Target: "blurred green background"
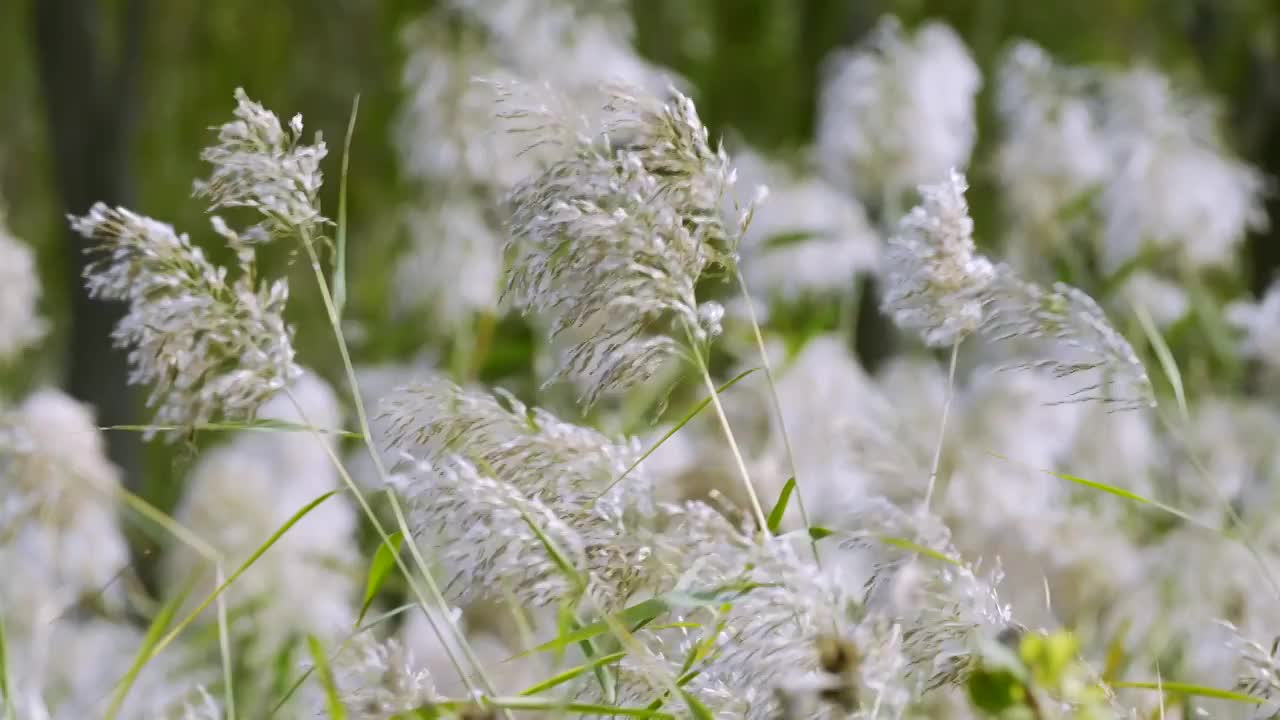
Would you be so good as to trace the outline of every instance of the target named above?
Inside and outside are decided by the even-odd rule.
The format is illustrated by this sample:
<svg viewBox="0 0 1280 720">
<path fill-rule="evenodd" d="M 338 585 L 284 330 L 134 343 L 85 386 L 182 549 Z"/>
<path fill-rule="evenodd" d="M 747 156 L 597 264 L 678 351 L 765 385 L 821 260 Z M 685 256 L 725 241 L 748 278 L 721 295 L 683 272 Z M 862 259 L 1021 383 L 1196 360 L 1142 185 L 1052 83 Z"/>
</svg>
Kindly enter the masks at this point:
<svg viewBox="0 0 1280 720">
<path fill-rule="evenodd" d="M 359 363 L 405 360 L 421 351 L 425 329 L 389 312 L 387 272 L 402 244 L 395 211 L 413 190 L 402 180 L 389 129 L 401 99 L 402 27 L 432 6 L 420 0 L 6 0 L 0 7 L 0 192 L 13 232 L 37 248 L 44 287 L 44 310 L 55 326 L 50 338 L 3 373 L 3 395 L 12 398 L 39 384 L 59 383 L 98 406 L 103 424 L 146 421 L 137 392 L 124 388 L 122 362 L 106 350 L 112 315 L 79 297 L 79 241 L 66 233 L 65 212 L 82 212 L 96 199 L 126 204 L 203 238 L 202 206 L 189 198 L 191 179 L 203 175 L 198 153 L 233 108 L 232 91 L 237 85 L 282 115 L 299 112 L 330 141 L 329 178 L 336 178 L 339 150 L 353 99 L 362 98 L 351 160 L 350 321 L 375 341 L 361 346 Z M 927 17 L 947 21 L 965 39 L 987 78 L 980 101 L 980 142 L 972 164 L 974 211 L 981 241 L 983 221 L 998 209 L 983 171 L 996 131 L 992 110 L 992 70 L 1012 39 L 1029 37 L 1065 63 L 1146 61 L 1222 99 L 1235 151 L 1274 177 L 1280 175 L 1280 3 L 1275 0 L 1076 0 L 1065 2 L 978 0 L 632 0 L 637 44 L 643 55 L 685 76 L 704 119 L 716 133 L 736 133 L 757 148 L 786 153 L 811 141 L 822 62 L 832 49 L 856 43 L 883 13 L 895 13 L 910 26 Z M 290 310 L 302 363 L 336 379 L 337 361 L 313 285 L 298 275 Z M 143 451 L 135 434 L 113 433 L 113 455 L 136 476 L 171 477 L 190 454 L 163 446 Z M 1280 257 L 1280 222 L 1270 232 L 1250 238 L 1246 260 L 1254 292 L 1267 286 Z M 281 269 L 293 260 L 289 248 L 274 247 L 268 262 Z M 163 508 L 177 495 L 163 484 L 148 494 Z M 336 207 L 337 182 L 327 183 L 325 206 Z M 1269 200 L 1270 216 L 1280 218 L 1280 193 Z"/>
</svg>

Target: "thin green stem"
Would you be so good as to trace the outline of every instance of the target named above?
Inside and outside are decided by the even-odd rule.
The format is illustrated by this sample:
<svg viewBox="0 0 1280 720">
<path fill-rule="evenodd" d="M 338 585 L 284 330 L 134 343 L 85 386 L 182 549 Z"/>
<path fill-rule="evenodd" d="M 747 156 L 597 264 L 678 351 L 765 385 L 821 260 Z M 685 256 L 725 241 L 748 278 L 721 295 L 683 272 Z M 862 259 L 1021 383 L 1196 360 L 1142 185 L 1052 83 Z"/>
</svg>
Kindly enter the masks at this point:
<svg viewBox="0 0 1280 720">
<path fill-rule="evenodd" d="M 705 386 L 709 394 L 718 419 L 734 457 L 742 482 L 749 498 L 762 535 L 766 537 L 770 535 L 767 518 L 752 483 L 744 460 L 720 400 L 716 386 L 710 375 L 706 362 L 703 358 L 691 329 L 686 322 L 684 329 L 690 345 L 690 349 L 695 359 Z"/>
<path fill-rule="evenodd" d="M 326 312 L 342 359 L 365 447 L 382 482 L 389 485 L 389 476 L 373 439 L 370 425 L 340 321 L 317 254 L 309 236 L 303 235 L 302 243 L 309 257 Z M 414 539 L 396 493 L 389 492 L 388 497 L 400 531 L 437 605 L 445 609 L 448 605 Z M 495 694 L 492 683 L 461 630 L 452 621 L 448 624 L 488 695 Z M 356 495 L 361 494 L 344 470 L 343 473 Z M 367 515 L 373 518 L 373 513 L 362 499 Z M 398 562 L 407 579 L 411 577 L 404 566 Z M 464 682 L 470 683 L 467 673 L 462 673 Z M 384 542 L 388 542 L 386 534 L 381 533 Z"/>
<path fill-rule="evenodd" d="M 225 595 L 219 594 L 216 603 L 218 634 L 224 680 L 224 697 L 225 711 L 227 720 L 236 720 L 236 713 L 230 643 Z M 222 586 L 225 581 L 223 565 L 219 562 L 215 569 L 215 578 L 218 587 Z"/>
<path fill-rule="evenodd" d="M 951 349 L 947 384 L 940 425 L 925 496 L 921 512 L 926 514 L 929 510 L 939 471 L 949 413 L 954 396 L 955 377 L 960 340 L 956 340 Z"/>
<path fill-rule="evenodd" d="M 739 269 L 736 273 L 739 286 L 746 306 L 756 345 L 765 374 L 772 404 L 791 474 L 796 484 L 794 493 L 801 519 L 806 529 L 812 524 L 806 508 L 798 469 L 792 444 L 786 426 L 783 410 L 777 388 L 774 374 L 757 317 L 754 310 L 754 305 L 742 273 Z M 810 545 L 816 563 L 821 567 L 821 562 L 816 540 L 810 537 Z"/>
</svg>

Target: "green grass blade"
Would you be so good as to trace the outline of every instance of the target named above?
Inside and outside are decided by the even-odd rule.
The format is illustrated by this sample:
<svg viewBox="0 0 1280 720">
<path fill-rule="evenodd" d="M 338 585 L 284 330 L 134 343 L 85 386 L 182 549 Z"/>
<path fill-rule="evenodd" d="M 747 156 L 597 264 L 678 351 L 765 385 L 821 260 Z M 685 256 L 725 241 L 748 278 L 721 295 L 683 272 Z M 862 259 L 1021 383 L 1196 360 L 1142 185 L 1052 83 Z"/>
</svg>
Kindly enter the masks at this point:
<svg viewBox="0 0 1280 720">
<path fill-rule="evenodd" d="M 938 551 L 919 544 L 907 539 L 899 537 L 882 535 L 876 535 L 875 538 L 882 543 L 925 556 L 938 561 L 958 567 L 963 567 L 961 562 Z"/>
<path fill-rule="evenodd" d="M 1196 696 L 1250 704 L 1261 704 L 1265 700 L 1255 696 L 1223 689 L 1186 683 L 1172 682 L 1158 682 L 1116 681 L 1109 683 L 1110 687 L 1120 689 L 1137 689 L 1162 691 L 1169 694 Z"/>
<path fill-rule="evenodd" d="M 160 638 L 176 615 L 179 608 L 185 601 L 188 591 L 184 589 L 164 604 L 152 619 L 133 661 L 125 674 L 118 683 L 109 705 L 103 717 L 107 720 L 113 720 L 118 714 L 129 691 L 146 663 L 153 657 Z"/>
<path fill-rule="evenodd" d="M 620 483 L 646 459 L 656 451 L 677 432 L 691 421 L 711 403 L 712 397 L 708 396 L 697 403 L 657 441 L 629 466 L 596 497 L 602 497 Z M 715 391 L 717 395 L 723 393 L 738 382 L 761 368 L 755 367 L 744 371 L 718 387 Z"/>
<path fill-rule="evenodd" d="M 362 623 L 377 593 L 389 574 L 395 563 L 396 556 L 399 552 L 404 538 L 402 532 L 396 531 L 389 536 L 388 542 L 380 543 L 371 562 L 367 577 L 362 606 L 356 621 L 356 627 Z"/>
<path fill-rule="evenodd" d="M 325 693 L 325 702 L 329 720 L 346 720 L 347 716 L 345 709 L 341 701 L 328 660 L 327 656 L 318 638 L 312 634 L 308 634 L 306 639 L 309 651 L 312 657 L 315 669 Z"/>
<path fill-rule="evenodd" d="M 691 693 L 681 687 L 681 695 L 692 716 L 696 720 L 715 720 L 713 714 L 707 706 L 699 700 Z"/>
<path fill-rule="evenodd" d="M 346 263 L 346 250 L 348 231 L 347 202 L 348 194 L 348 173 L 351 145 L 359 109 L 360 96 L 357 94 L 354 98 L 344 143 L 340 174 L 335 257 L 332 283 L 333 287 L 333 302 L 337 316 L 341 318 L 347 299 Z"/>
<path fill-rule="evenodd" d="M 756 584 L 735 584 L 714 591 L 696 592 L 669 592 L 640 602 L 626 608 L 599 622 L 593 623 L 570 633 L 564 634 L 516 656 L 517 658 L 540 652 L 561 651 L 569 645 L 593 638 L 607 632 L 612 625 L 634 626 L 649 622 L 659 615 L 672 609 L 680 608 L 715 607 L 727 602 L 760 585 Z"/>
<path fill-rule="evenodd" d="M 791 496 L 796 487 L 796 481 L 793 475 L 785 483 L 774 506 L 767 519 L 769 532 L 775 535 L 777 534 Z"/>
<path fill-rule="evenodd" d="M 560 685 L 598 667 L 614 663 L 627 656 L 625 652 L 616 652 L 595 658 L 588 662 L 566 670 L 536 684 L 520 692 L 521 696 L 535 695 Z"/>
<path fill-rule="evenodd" d="M 1189 420 L 1189 412 L 1182 377 L 1176 361 L 1171 350 L 1156 326 L 1148 311 L 1143 306 L 1135 306 L 1135 312 L 1142 328 L 1172 388 L 1181 416 L 1185 420 Z"/>
<path fill-rule="evenodd" d="M 313 427 L 303 424 L 271 419 L 257 419 L 249 421 L 228 421 L 201 423 L 189 426 L 164 425 L 124 424 L 99 427 L 103 431 L 149 432 L 239 432 L 243 431 L 258 432 L 305 432 L 336 436 L 345 439 L 363 439 L 363 434 L 343 429 L 330 429 Z"/>
<path fill-rule="evenodd" d="M 6 636 L 3 616 L 0 616 L 0 693 L 4 700 L 4 714 L 5 720 L 16 720 L 16 713 L 12 696 L 10 679 Z"/>
<path fill-rule="evenodd" d="M 233 583 L 246 571 L 290 529 L 313 509 L 338 492 L 334 490 L 325 493 L 309 503 L 297 512 L 272 534 L 269 539 L 256 550 L 238 567 L 236 571 L 223 582 L 190 613 L 160 640 L 145 658 L 148 660 L 166 647 Z"/>
</svg>

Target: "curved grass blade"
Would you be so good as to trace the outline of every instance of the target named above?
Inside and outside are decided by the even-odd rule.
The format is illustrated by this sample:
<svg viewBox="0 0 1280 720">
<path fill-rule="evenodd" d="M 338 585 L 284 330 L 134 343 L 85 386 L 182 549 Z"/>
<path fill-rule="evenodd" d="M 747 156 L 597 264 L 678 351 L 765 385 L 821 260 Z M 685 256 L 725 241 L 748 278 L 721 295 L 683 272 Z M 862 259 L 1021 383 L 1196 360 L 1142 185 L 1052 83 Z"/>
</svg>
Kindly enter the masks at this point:
<svg viewBox="0 0 1280 720">
<path fill-rule="evenodd" d="M 1189 419 L 1189 412 L 1182 377 L 1176 361 L 1171 350 L 1159 331 L 1150 315 L 1143 306 L 1135 306 L 1135 312 L 1142 328 L 1172 388 L 1181 415 L 1184 420 Z"/>
<path fill-rule="evenodd" d="M 306 639 L 309 651 L 312 657 L 316 671 L 319 676 L 319 681 L 325 692 L 325 702 L 329 720 L 347 720 L 346 710 L 339 698 L 339 694 L 329 665 L 327 656 L 318 638 L 312 634 L 308 634 Z"/>
<path fill-rule="evenodd" d="M 399 552 L 403 541 L 403 533 L 396 531 L 390 535 L 387 542 L 380 543 L 371 562 L 369 570 L 361 609 L 355 623 L 357 627 L 361 624 L 377 593 L 386 579 L 395 563 L 396 556 Z"/>
<path fill-rule="evenodd" d="M 528 696 L 537 694 L 560 685 L 599 667 L 617 662 L 626 656 L 626 652 L 616 652 L 595 658 L 588 662 L 566 670 L 536 684 L 520 692 L 520 696 Z"/>
<path fill-rule="evenodd" d="M 117 716 L 128 693 L 144 666 L 155 654 L 154 649 L 188 594 L 189 586 L 165 603 L 154 616 L 144 636 L 138 651 L 128 670 L 118 683 L 109 705 L 103 717 L 107 720 L 112 720 Z"/>
<path fill-rule="evenodd" d="M 310 502 L 298 511 L 273 533 L 267 541 L 256 550 L 223 582 L 192 611 L 160 640 L 142 659 L 143 663 L 153 657 L 174 641 L 179 634 L 188 626 L 233 583 L 246 571 L 290 529 L 313 509 L 338 492 L 334 490 L 325 493 Z"/>
<path fill-rule="evenodd" d="M 783 517 L 787 508 L 788 503 L 796 487 L 796 481 L 793 475 L 785 483 L 774 506 L 767 519 L 768 528 L 771 534 L 777 534 Z"/>
<path fill-rule="evenodd" d="M 1250 704 L 1260 704 L 1265 702 L 1263 698 L 1224 689 L 1179 682 L 1154 682 L 1116 681 L 1109 683 L 1110 687 L 1120 689 L 1132 689 L 1155 690 L 1161 691 L 1167 694 L 1196 696 Z"/>
<path fill-rule="evenodd" d="M 348 230 L 347 208 L 348 186 L 348 173 L 351 145 L 359 109 L 360 97 L 358 93 L 354 98 L 344 143 L 339 186 L 339 192 L 334 269 L 332 281 L 333 289 L 333 302 L 337 316 L 341 318 L 347 297 L 346 266 L 346 249 Z"/>
<path fill-rule="evenodd" d="M 629 466 L 598 495 L 597 499 L 605 495 L 628 476 L 637 467 L 677 432 L 692 420 L 711 403 L 712 396 L 708 396 L 697 403 L 657 441 Z M 738 382 L 761 368 L 753 367 L 740 373 L 715 389 L 717 394 L 721 394 Z"/>
</svg>

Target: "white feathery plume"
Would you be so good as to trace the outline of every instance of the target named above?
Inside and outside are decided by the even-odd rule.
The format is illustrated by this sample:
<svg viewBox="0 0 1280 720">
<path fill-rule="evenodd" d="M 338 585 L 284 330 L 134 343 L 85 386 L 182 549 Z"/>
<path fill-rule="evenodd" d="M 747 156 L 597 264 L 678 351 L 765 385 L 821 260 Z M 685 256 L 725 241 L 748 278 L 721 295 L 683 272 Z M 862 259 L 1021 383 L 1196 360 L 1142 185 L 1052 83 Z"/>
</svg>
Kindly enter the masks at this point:
<svg viewBox="0 0 1280 720">
<path fill-rule="evenodd" d="M 412 652 L 395 638 L 379 641 L 368 630 L 356 636 L 335 659 L 333 665 L 334 681 L 347 716 L 355 720 L 383 720 L 399 713 L 406 713 L 429 705 L 438 700 L 435 685 L 430 673 L 418 665 Z"/>
<path fill-rule="evenodd" d="M 1263 205 L 1264 177 L 1257 169 L 1229 154 L 1218 128 L 1219 109 L 1213 102 L 1176 88 L 1168 77 L 1153 69 L 1143 67 L 1102 76 L 1102 95 L 1106 110 L 1103 126 L 1108 155 L 1113 159 L 1099 203 L 1103 221 L 1102 256 L 1107 269 L 1115 270 L 1147 248 L 1172 251 L 1179 261 L 1193 267 L 1232 265 L 1238 247 L 1247 231 L 1265 228 L 1268 221 Z"/>
<path fill-rule="evenodd" d="M 581 538 L 541 501 L 526 496 L 513 486 L 485 475 L 467 460 L 457 456 L 434 463 L 420 462 L 400 479 L 397 490 L 407 498 L 414 534 L 435 536 L 438 556 L 446 568 L 447 581 L 443 589 L 450 602 L 464 604 L 489 596 L 498 596 L 505 586 L 523 602 L 533 606 L 553 605 L 574 593 L 573 581 L 558 565 L 557 556 L 565 556 L 575 569 L 585 566 L 585 551 Z M 554 543 L 554 553 L 546 542 Z"/>
<path fill-rule="evenodd" d="M 0 415 L 0 565 L 7 580 L 0 589 L 0 610 L 5 613 L 8 632 L 16 632 L 18 619 L 24 627 L 41 628 L 83 596 L 95 594 L 111 605 L 122 589 L 111 581 L 129 563 L 129 552 L 115 516 L 115 494 L 120 486 L 119 470 L 109 461 L 90 408 L 53 389 L 33 392 L 20 406 Z"/>
<path fill-rule="evenodd" d="M 898 232 L 889 242 L 884 264 L 887 288 L 882 307 L 902 329 L 918 331 L 926 344 L 935 347 L 950 347 L 980 328 L 984 320 L 984 295 L 996 276 L 995 267 L 977 251 L 973 239 L 973 224 L 964 195 L 967 185 L 963 175 L 952 170 L 947 181 L 934 185 L 921 186 L 922 204 L 912 209 L 900 222 Z"/>
<path fill-rule="evenodd" d="M 560 155 L 545 171 L 519 184 L 511 194 L 512 267 L 508 279 L 508 295 L 517 306 L 547 315 L 554 335 L 578 327 L 587 335 L 570 350 L 558 374 L 586 385 L 581 398 L 589 405 L 605 391 L 623 389 L 653 376 L 661 363 L 685 347 L 687 338 L 698 344 L 719 333 L 723 308 L 714 302 L 698 303 L 695 284 L 713 266 L 732 267 L 739 236 L 750 215 L 749 207 L 735 224 L 722 217 L 721 208 L 736 179 L 723 148 L 713 147 L 690 99 L 676 92 L 668 103 L 642 93 L 614 87 L 603 110 L 603 132 L 595 137 L 573 129 L 575 121 L 541 106 L 513 108 L 505 114 L 534 135 L 531 144 L 545 143 Z"/>
<path fill-rule="evenodd" d="M 39 276 L 31 249 L 11 234 L 5 222 L 4 212 L 0 209 L 0 362 L 6 361 L 43 337 L 47 331 L 47 324 L 37 311 L 40 293 Z"/>
<path fill-rule="evenodd" d="M 465 391 L 441 377 L 400 389 L 381 404 L 390 445 L 430 463 L 400 486 L 428 522 L 420 527 L 432 528 L 431 516 L 448 517 L 447 513 L 478 513 L 488 506 L 513 509 L 517 527 L 503 530 L 520 536 L 502 539 L 504 544 L 520 543 L 533 546 L 516 548 L 539 555 L 546 551 L 528 525 L 531 521 L 554 528 L 582 562 L 574 567 L 589 576 L 596 601 L 610 603 L 627 597 L 642 585 L 652 582 L 654 505 L 651 482 L 640 467 L 614 485 L 640 455 L 636 443 L 616 443 L 597 431 L 563 422 L 545 410 L 528 408 L 510 395 Z M 479 477 L 483 489 L 458 488 L 458 475 Z M 447 542 L 444 553 L 451 554 L 457 542 Z M 500 549 L 488 547 L 481 552 L 485 558 Z M 487 584 L 488 591 L 498 590 L 499 585 Z M 550 596 L 538 591 L 542 602 Z"/>
<path fill-rule="evenodd" d="M 1004 132 L 995 158 L 1004 202 L 1012 228 L 1008 239 L 1015 264 L 1022 269 L 1042 262 L 1042 254 L 1071 239 L 1067 231 L 1076 226 L 1070 211 L 1078 207 L 1087 210 L 1089 195 L 1105 182 L 1111 162 L 1101 128 L 1100 107 L 1088 93 L 1091 77 L 1086 71 L 1059 66 L 1041 47 L 1022 40 L 1005 56 L 1000 69 L 997 104 Z"/>
<path fill-rule="evenodd" d="M 92 297 L 127 302 L 129 311 L 112 332 L 117 345 L 130 348 L 130 383 L 153 385 L 147 404 L 156 409 L 155 423 L 160 426 L 191 426 L 218 418 L 249 419 L 260 405 L 300 372 L 293 359 L 292 332 L 282 317 L 289 290 L 283 279 L 267 284 L 258 282 L 252 246 L 215 217 L 213 225 L 239 257 L 236 277 L 230 279 L 226 268 L 212 264 L 186 234 L 177 234 L 171 226 L 122 208 L 110 208 L 99 202 L 85 216 L 71 219 L 74 230 L 97 244 L 91 249 L 97 256 L 84 272 Z"/>
<path fill-rule="evenodd" d="M 328 151 L 318 132 L 312 145 L 302 144 L 302 115 L 295 115 L 285 130 L 277 116 L 249 98 L 243 89 L 237 88 L 235 119 L 218 128 L 218 144 L 205 149 L 200 158 L 214 166 L 210 178 L 194 183 L 195 196 L 210 200 L 210 210 L 243 207 L 253 209 L 264 218 L 241 235 L 245 242 L 252 243 L 292 234 L 310 238 L 313 231 L 329 221 L 320 213 L 319 194 L 324 178 L 319 166 Z"/>
<path fill-rule="evenodd" d="M 1247 357 L 1256 359 L 1273 373 L 1280 369 L 1280 281 L 1276 281 L 1269 286 L 1260 300 L 1254 301 L 1241 300 L 1233 303 L 1227 307 L 1227 318 L 1236 327 L 1242 331 L 1243 335 L 1241 346 L 1242 353 Z"/>
<path fill-rule="evenodd" d="M 1007 265 L 996 268 L 996 280 L 988 289 L 987 306 L 988 320 L 982 331 L 995 342 L 1024 338 L 1047 341 L 1050 345 L 1047 351 L 1036 348 L 1035 358 L 1011 367 L 1043 370 L 1057 378 L 1068 378 L 1083 373 L 1087 374 L 1086 384 L 1070 393 L 1062 402 L 1081 402 L 1096 401 L 1109 404 L 1120 410 L 1155 406 L 1154 392 L 1148 375 L 1129 342 L 1112 326 L 1097 303 L 1083 291 L 1063 283 L 1057 283 L 1049 290 L 1019 279 Z"/>
<path fill-rule="evenodd" d="M 915 186 L 933 181 L 951 169 L 966 166 L 976 138 L 975 99 L 982 82 L 980 71 L 961 40 L 947 25 L 935 22 L 925 23 L 913 33 L 905 33 L 896 17 L 883 18 L 862 47 L 838 52 L 830 60 L 820 100 L 817 146 L 829 178 L 853 192 L 866 204 L 893 215 L 899 195 Z"/>
</svg>

